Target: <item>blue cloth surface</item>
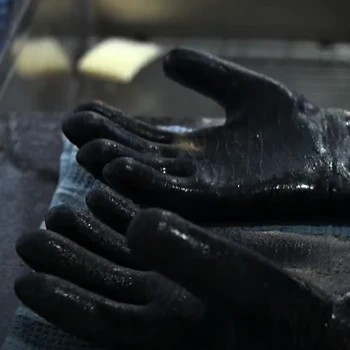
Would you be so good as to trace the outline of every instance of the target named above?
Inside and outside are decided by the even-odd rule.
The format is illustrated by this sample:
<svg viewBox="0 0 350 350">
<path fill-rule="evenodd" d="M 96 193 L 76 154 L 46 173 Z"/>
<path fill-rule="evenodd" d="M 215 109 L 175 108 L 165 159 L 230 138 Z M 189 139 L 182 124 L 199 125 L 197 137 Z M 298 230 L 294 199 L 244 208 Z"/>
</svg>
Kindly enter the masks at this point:
<svg viewBox="0 0 350 350">
<path fill-rule="evenodd" d="M 44 320 L 22 305 L 20 305 L 15 313 L 11 328 L 3 346 L 1 350 L 62 350 L 101 349 L 73 337 L 61 331 Z M 60 161 L 60 166 L 59 183 L 52 200 L 51 207 L 62 203 L 84 207 L 86 195 L 94 183 L 94 179 L 83 169 L 77 164 L 75 158 L 77 149 L 65 137 L 63 140 L 63 150 Z M 343 236 L 350 235 L 350 227 L 319 226 L 317 227 L 304 226 L 292 227 L 271 226 L 255 229 L 278 229 L 282 231 L 299 232 L 303 232 L 307 234 L 327 234 Z M 175 132 L 180 131 L 187 131 L 182 128 L 176 127 L 168 129 Z M 41 227 L 45 227 L 43 222 Z"/>
<path fill-rule="evenodd" d="M 21 304 L 16 311 L 14 317 L 9 333 L 2 347 L 2 350 L 62 350 L 85 349 L 100 349 L 67 334 L 51 325 Z M 85 197 L 88 192 L 94 183 L 94 179 L 82 168 L 77 164 L 75 159 L 77 148 L 70 143 L 64 136 L 63 139 L 63 150 L 60 160 L 60 166 L 59 183 L 52 199 L 50 207 L 60 204 L 69 204 L 82 207 L 85 207 Z M 46 228 L 43 222 L 41 227 Z"/>
</svg>

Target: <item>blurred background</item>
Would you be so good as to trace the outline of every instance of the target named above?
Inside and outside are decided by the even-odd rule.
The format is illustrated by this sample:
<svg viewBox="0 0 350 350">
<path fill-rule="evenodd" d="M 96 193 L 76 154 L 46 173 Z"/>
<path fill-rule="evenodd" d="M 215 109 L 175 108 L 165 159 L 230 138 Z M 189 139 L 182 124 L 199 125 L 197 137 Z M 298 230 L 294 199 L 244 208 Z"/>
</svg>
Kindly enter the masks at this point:
<svg viewBox="0 0 350 350">
<path fill-rule="evenodd" d="M 0 346 L 6 336 L 18 302 L 13 292 L 13 280 L 22 273 L 24 268 L 15 251 L 15 241 L 20 234 L 37 228 L 43 219 L 57 184 L 61 146 L 60 121 L 63 114 L 71 110 L 79 103 L 94 99 L 101 99 L 133 115 L 148 119 L 159 124 L 189 124 L 202 126 L 204 121 L 219 123 L 224 116 L 223 111 L 213 102 L 166 79 L 162 73 L 161 55 L 175 46 L 186 46 L 216 54 L 268 75 L 303 93 L 320 106 L 350 109 L 350 0 L 124 0 L 0 0 L 0 267 Z"/>
<path fill-rule="evenodd" d="M 135 115 L 158 116 L 222 116 L 222 111 L 213 103 L 166 80 L 162 73 L 159 56 L 165 51 L 175 46 L 188 46 L 220 55 L 271 76 L 302 92 L 319 105 L 350 108 L 350 47 L 347 43 L 350 39 L 350 2 L 346 0 L 263 0 L 176 0 L 59 0 L 0 0 L 4 3 L 12 3 L 6 21 L 11 17 L 10 33 L 2 47 L 0 105 L 2 111 L 28 112 L 33 111 L 53 112 L 70 110 L 79 102 L 97 98 L 116 105 Z M 120 76 L 122 70 L 135 70 L 126 78 Z M 122 42 L 121 38 L 127 38 L 130 42 Z"/>
</svg>

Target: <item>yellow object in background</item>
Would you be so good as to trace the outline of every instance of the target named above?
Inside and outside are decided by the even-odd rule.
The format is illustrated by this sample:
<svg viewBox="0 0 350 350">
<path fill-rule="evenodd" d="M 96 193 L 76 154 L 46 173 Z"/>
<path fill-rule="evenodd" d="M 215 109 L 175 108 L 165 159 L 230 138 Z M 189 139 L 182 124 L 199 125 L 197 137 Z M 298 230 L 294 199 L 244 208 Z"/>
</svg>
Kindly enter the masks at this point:
<svg viewBox="0 0 350 350">
<path fill-rule="evenodd" d="M 69 72 L 71 68 L 71 62 L 69 57 L 59 42 L 53 38 L 49 37 L 32 39 L 25 42 L 16 62 L 16 66 L 15 66 L 17 74 L 26 78 L 34 78 L 54 74 L 60 74 Z"/>
<path fill-rule="evenodd" d="M 24 43 L 16 62 L 15 68 L 18 75 L 27 78 L 34 78 L 54 74 L 68 73 L 71 68 L 71 62 L 69 57 L 60 43 L 52 37 L 46 37 L 42 38 L 31 39 Z"/>
<path fill-rule="evenodd" d="M 100 43 L 85 54 L 78 62 L 78 71 L 81 73 L 103 79 L 112 80 L 118 82 L 128 83 L 139 73 L 141 69 L 145 67 L 163 53 L 162 49 L 157 45 L 153 43 L 149 43 L 139 42 L 121 38 L 111 38 Z"/>
</svg>

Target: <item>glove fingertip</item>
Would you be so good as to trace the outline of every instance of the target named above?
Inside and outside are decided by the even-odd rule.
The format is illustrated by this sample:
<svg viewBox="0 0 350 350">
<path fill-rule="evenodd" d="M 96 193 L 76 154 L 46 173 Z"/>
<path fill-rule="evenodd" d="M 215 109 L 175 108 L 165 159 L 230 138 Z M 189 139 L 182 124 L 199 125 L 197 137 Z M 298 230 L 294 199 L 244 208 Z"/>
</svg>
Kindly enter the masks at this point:
<svg viewBox="0 0 350 350">
<path fill-rule="evenodd" d="M 102 175 L 105 180 L 110 184 L 114 180 L 116 172 L 116 165 L 114 160 L 103 167 L 102 171 Z"/>
<path fill-rule="evenodd" d="M 85 168 L 90 166 L 93 165 L 96 160 L 94 156 L 94 149 L 89 142 L 88 144 L 83 145 L 78 151 L 76 155 L 76 160 L 79 165 Z"/>
<path fill-rule="evenodd" d="M 65 204 L 59 204 L 54 206 L 49 210 L 45 216 L 45 220 L 46 228 L 55 231 L 55 227 L 60 226 L 61 226 L 61 223 L 66 221 L 72 218 L 73 211 L 71 207 Z"/>
<path fill-rule="evenodd" d="M 194 50 L 183 48 L 176 48 L 171 50 L 168 54 L 164 56 L 163 61 L 163 69 L 166 75 L 171 78 L 175 79 L 179 73 L 182 77 L 182 72 L 187 72 L 187 68 L 190 69 L 199 57 L 200 58 L 204 55 Z"/>
<path fill-rule="evenodd" d="M 72 132 L 77 126 L 78 119 L 76 115 L 71 113 L 66 115 L 65 115 L 62 120 L 61 127 L 62 130 L 64 135 L 69 139 Z"/>
<path fill-rule="evenodd" d="M 118 158 L 114 160 L 105 165 L 102 170 L 102 175 L 105 180 L 110 184 L 114 184 L 115 180 L 123 177 L 128 176 L 133 173 L 134 166 L 135 160 L 131 158 Z"/>
<path fill-rule="evenodd" d="M 41 298 L 45 296 L 47 292 L 47 286 L 48 282 L 46 277 L 48 276 L 43 274 L 32 272 L 17 279 L 14 284 L 14 291 L 17 296 L 23 303 L 27 305 L 31 305 L 36 299 L 37 303 Z"/>
<path fill-rule="evenodd" d="M 156 268 L 162 270 L 163 264 L 173 260 L 174 256 L 178 256 L 178 249 L 182 247 L 178 243 L 178 236 L 182 234 L 182 229 L 181 224 L 183 224 L 184 220 L 174 214 L 164 210 L 151 208 L 144 210 L 134 218 L 129 226 L 127 233 L 128 244 L 131 251 L 137 254 L 142 258 L 155 265 Z"/>
<path fill-rule="evenodd" d="M 158 249 L 154 249 L 157 245 L 157 237 L 159 233 L 159 227 L 163 221 L 164 211 L 157 209 L 147 209 L 142 211 L 133 219 L 128 228 L 127 235 L 128 244 L 131 250 L 138 254 L 146 257 L 150 254 L 154 253 Z"/>
<path fill-rule="evenodd" d="M 44 232 L 44 230 L 38 230 L 36 231 L 30 232 L 22 234 L 17 240 L 16 243 L 16 251 L 19 256 L 23 259 L 26 260 L 26 258 L 31 257 L 36 255 L 36 243 L 42 236 L 42 232 Z"/>
</svg>

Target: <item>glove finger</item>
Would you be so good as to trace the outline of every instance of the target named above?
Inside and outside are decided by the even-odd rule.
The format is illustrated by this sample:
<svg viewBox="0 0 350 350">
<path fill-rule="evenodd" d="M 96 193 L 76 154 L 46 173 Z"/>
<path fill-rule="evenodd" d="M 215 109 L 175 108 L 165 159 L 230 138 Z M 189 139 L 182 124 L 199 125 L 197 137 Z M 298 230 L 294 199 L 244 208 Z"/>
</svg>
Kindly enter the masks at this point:
<svg viewBox="0 0 350 350">
<path fill-rule="evenodd" d="M 214 100 L 228 110 L 234 110 L 241 109 L 243 105 L 245 108 L 257 110 L 257 106 L 267 105 L 269 99 L 276 109 L 278 107 L 277 101 L 281 98 L 284 103 L 289 100 L 288 107 L 290 107 L 292 100 L 290 91 L 280 84 L 264 76 L 249 70 L 245 68 L 214 56 L 189 49 L 179 48 L 171 51 L 164 59 L 163 64 L 164 72 L 169 78 Z M 266 97 L 268 93 L 269 98 Z"/>
<path fill-rule="evenodd" d="M 163 63 L 163 68 L 165 73 L 168 77 L 185 86 L 216 101 L 225 107 L 229 99 L 234 100 L 242 97 L 238 85 L 240 80 L 232 81 L 231 70 L 229 63 L 214 56 L 187 49 L 178 48 L 171 51 L 165 57 Z"/>
<path fill-rule="evenodd" d="M 128 304 L 113 301 L 57 277 L 38 273 L 32 273 L 15 281 L 15 292 L 19 299 L 28 307 L 49 322 L 60 328 L 68 333 L 101 346 L 129 350 L 135 349 L 135 346 L 147 346 L 151 340 L 141 333 L 146 328 L 148 316 L 147 306 Z"/>
<path fill-rule="evenodd" d="M 103 167 L 107 164 L 113 160 L 118 157 L 118 144 L 113 141 L 105 139 L 96 139 L 83 145 L 77 153 L 76 159 L 78 163 L 92 175 L 96 178 L 100 179 L 102 172 Z M 130 150 L 133 152 L 138 153 L 137 151 Z M 120 147 L 126 147 L 121 145 L 120 145 Z M 126 149 L 130 149 L 127 146 Z"/>
<path fill-rule="evenodd" d="M 45 219 L 47 229 L 57 233 L 84 248 L 117 264 L 132 268 L 137 268 L 140 264 L 137 263 L 135 258 L 131 256 L 129 248 L 127 246 L 125 236 L 112 229 L 92 216 L 87 210 L 75 209 L 67 205 L 59 205 L 50 209 Z M 118 215 L 113 216 L 115 221 L 119 221 Z"/>
<path fill-rule="evenodd" d="M 147 272 L 143 272 L 124 267 L 114 264 L 108 260 L 88 251 L 62 236 L 50 231 L 38 230 L 38 231 L 26 234 L 20 237 L 16 245 L 16 250 L 19 255 L 30 267 L 36 271 L 53 275 L 69 281 L 93 292 L 119 301 L 131 303 L 142 304 L 147 302 L 147 295 L 146 280 Z M 148 285 L 151 281 L 147 281 Z"/>
<path fill-rule="evenodd" d="M 141 163 L 131 158 L 119 158 L 107 165 L 103 170 L 103 176 L 111 187 L 121 192 L 138 204 L 144 204 L 148 206 L 154 205 L 162 207 L 177 206 L 178 200 L 182 201 L 184 193 L 189 198 L 189 192 L 195 188 L 196 183 L 194 177 L 182 177 L 165 174 L 147 165 Z M 168 198 L 172 198 L 171 202 Z"/>
<path fill-rule="evenodd" d="M 267 315 L 279 320 L 294 322 L 304 322 L 311 319 L 309 315 L 317 315 L 320 322 L 329 322 L 332 310 L 332 305 L 325 293 L 287 273 L 279 268 L 268 260 L 243 246 L 227 241 L 203 230 L 192 223 L 185 220 L 174 214 L 156 209 L 149 209 L 140 213 L 131 223 L 128 232 L 128 243 L 132 252 L 149 263 L 156 270 L 178 283 L 190 291 L 207 301 L 215 301 L 234 312 L 238 309 L 253 312 L 259 310 Z"/>
<path fill-rule="evenodd" d="M 179 153 L 175 146 L 152 142 L 147 140 L 146 140 L 124 129 L 120 126 L 112 122 L 106 118 L 98 114 L 91 112 L 80 112 L 66 117 L 62 124 L 62 130 L 68 139 L 79 148 L 91 141 L 97 139 L 107 139 L 114 141 L 138 151 L 172 157 L 176 157 Z"/>
<path fill-rule="evenodd" d="M 108 119 L 114 123 L 119 125 L 126 130 L 143 138 L 150 141 L 168 144 L 172 144 L 174 137 L 174 133 L 162 130 L 156 127 L 152 126 L 130 117 L 125 114 L 120 110 L 112 106 L 108 105 L 101 101 L 93 101 L 86 103 L 82 104 L 77 107 L 74 112 L 94 112 L 100 114 Z"/>
<path fill-rule="evenodd" d="M 86 144 L 81 148 L 77 154 L 77 162 L 81 165 L 94 176 L 100 176 L 103 167 L 115 159 L 120 158 L 132 158 L 142 163 L 150 166 L 165 173 L 169 173 L 173 175 L 185 176 L 193 172 L 193 165 L 191 159 L 181 158 L 163 158 L 156 155 L 145 153 L 141 153 L 121 144 L 105 139 L 97 139 Z"/>
<path fill-rule="evenodd" d="M 119 232 L 124 235 L 131 220 L 139 211 L 139 207 L 128 198 L 125 197 L 115 191 L 105 184 L 97 183 L 93 187 L 89 192 L 86 198 L 86 203 L 91 213 L 111 228 Z"/>
</svg>

